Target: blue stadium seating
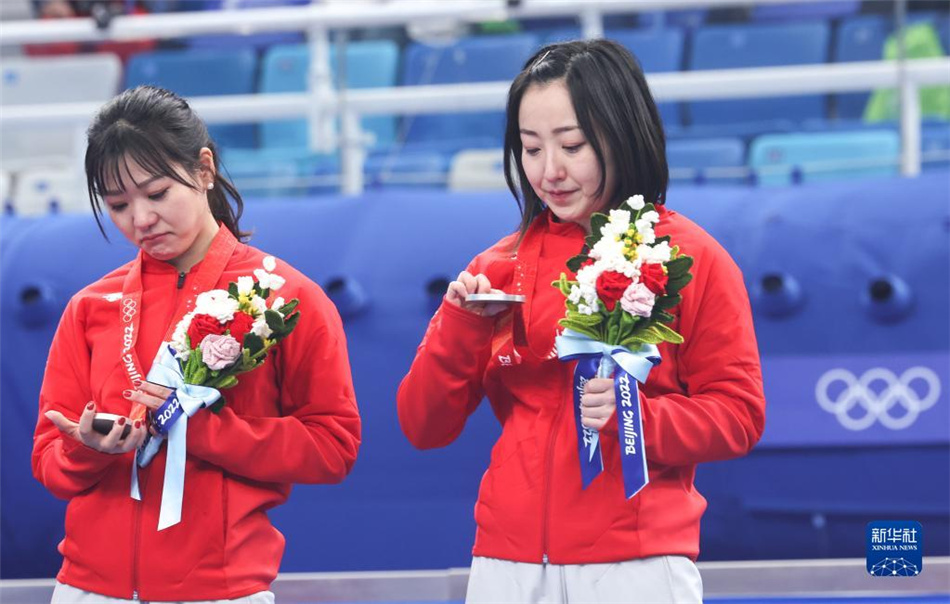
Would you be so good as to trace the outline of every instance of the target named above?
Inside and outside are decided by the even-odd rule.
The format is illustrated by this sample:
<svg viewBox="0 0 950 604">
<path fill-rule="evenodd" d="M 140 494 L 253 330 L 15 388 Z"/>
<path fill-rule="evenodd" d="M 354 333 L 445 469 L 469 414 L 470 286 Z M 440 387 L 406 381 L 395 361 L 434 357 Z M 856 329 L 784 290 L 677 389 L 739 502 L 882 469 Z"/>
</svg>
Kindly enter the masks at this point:
<svg viewBox="0 0 950 604">
<path fill-rule="evenodd" d="M 729 138 L 672 140 L 667 142 L 667 159 L 671 174 L 671 183 L 694 182 L 698 184 L 735 184 L 743 181 L 743 176 L 720 177 L 708 170 L 712 168 L 733 168 L 745 166 L 746 149 L 744 141 L 738 137 Z"/>
<path fill-rule="evenodd" d="M 346 47 L 346 86 L 353 89 L 395 86 L 399 56 L 398 47 L 391 41 L 351 42 Z M 307 90 L 310 64 L 310 51 L 308 45 L 278 46 L 268 50 L 263 59 L 260 88 L 261 93 L 298 92 Z M 265 149 L 287 148 L 308 149 L 308 128 L 305 120 L 287 120 L 278 122 L 268 122 L 261 125 L 261 146 Z M 395 136 L 395 116 L 365 117 L 362 122 L 363 128 L 375 136 L 375 146 L 384 147 L 393 143 Z M 330 47 L 331 77 L 335 80 L 337 76 L 337 52 L 335 44 Z"/>
<path fill-rule="evenodd" d="M 234 34 L 210 34 L 185 38 L 182 42 L 189 49 L 203 49 L 226 50 L 245 48 L 251 48 L 260 53 L 275 45 L 286 45 L 306 42 L 302 32 L 264 32 L 244 35 Z"/>
<path fill-rule="evenodd" d="M 752 20 L 757 22 L 799 20 L 830 19 L 844 17 L 858 13 L 861 7 L 861 0 L 834 0 L 836 1 L 778 4 L 768 4 L 758 5 L 753 8 L 751 15 Z"/>
<path fill-rule="evenodd" d="M 672 11 L 657 11 L 640 13 L 638 23 L 639 27 L 653 28 L 676 27 L 690 30 L 699 28 L 704 24 L 708 17 L 709 9 L 696 8 L 698 9 L 692 9 Z"/>
<path fill-rule="evenodd" d="M 885 41 L 890 32 L 891 24 L 887 18 L 877 15 L 866 15 L 844 20 L 838 29 L 833 56 L 834 62 L 871 61 L 882 60 Z M 870 92 L 841 94 L 836 95 L 836 116 L 840 119 L 860 119 L 863 115 Z"/>
<path fill-rule="evenodd" d="M 736 25 L 708 26 L 696 32 L 690 56 L 689 67 L 694 70 L 724 69 L 826 63 L 831 30 L 826 22 L 762 25 Z M 759 99 L 693 102 L 690 106 L 693 129 L 707 134 L 722 133 L 730 135 L 792 129 L 804 120 L 825 118 L 825 97 L 817 95 Z"/>
<path fill-rule="evenodd" d="M 418 85 L 481 82 L 510 82 L 521 70 L 526 61 L 538 46 L 538 38 L 527 33 L 503 36 L 486 36 L 464 39 L 454 44 L 442 47 L 413 43 L 405 50 L 402 81 L 405 86 Z M 403 121 L 406 144 L 435 148 L 449 155 L 462 148 L 473 148 L 495 146 L 503 139 L 504 115 L 502 111 L 478 113 L 465 113 L 463 119 L 451 114 L 406 116 Z"/>
<path fill-rule="evenodd" d="M 220 50 L 156 51 L 135 55 L 130 59 L 126 69 L 125 86 L 130 88 L 143 84 L 152 84 L 166 88 L 186 97 L 238 94 L 250 94 L 255 93 L 258 61 L 255 51 L 248 49 Z M 208 127 L 211 135 L 219 147 L 256 147 L 256 127 L 250 124 L 232 125 L 227 124 Z"/>
<path fill-rule="evenodd" d="M 685 34 L 681 29 L 622 30 L 605 30 L 605 37 L 614 40 L 623 45 L 635 55 L 646 74 L 666 72 L 676 72 L 682 69 L 685 50 Z M 682 112 L 680 103 L 660 103 L 658 107 L 668 132 L 676 132 L 682 124 Z M 544 39 L 544 44 L 580 38 L 580 29 L 565 29 L 552 32 Z"/>
<path fill-rule="evenodd" d="M 768 134 L 755 138 L 749 150 L 749 165 L 757 174 L 759 183 L 765 185 L 784 185 L 795 181 L 808 182 L 854 178 L 868 178 L 897 175 L 898 171 L 900 150 L 900 137 L 895 131 L 881 130 L 817 133 Z"/>
</svg>

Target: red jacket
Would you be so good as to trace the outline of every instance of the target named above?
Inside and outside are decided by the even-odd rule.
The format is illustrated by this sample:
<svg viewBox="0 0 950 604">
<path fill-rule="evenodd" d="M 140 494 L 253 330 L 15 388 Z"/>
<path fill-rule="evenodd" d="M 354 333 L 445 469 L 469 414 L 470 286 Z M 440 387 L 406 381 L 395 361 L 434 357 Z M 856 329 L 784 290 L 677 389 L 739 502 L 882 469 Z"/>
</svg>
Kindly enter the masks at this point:
<svg viewBox="0 0 950 604">
<path fill-rule="evenodd" d="M 481 317 L 445 302 L 432 320 L 397 397 L 401 427 L 414 446 L 425 448 L 446 446 L 460 434 L 468 417 L 486 394 L 503 429 L 483 478 L 475 511 L 477 530 L 473 554 L 522 562 L 568 564 L 603 563 L 660 555 L 698 556 L 700 518 L 706 502 L 693 486 L 696 463 L 737 457 L 748 453 L 763 433 L 765 405 L 758 354 L 747 294 L 740 271 L 726 252 L 706 232 L 684 217 L 661 207 L 657 235 L 672 235 L 672 243 L 694 258 L 693 281 L 685 289 L 672 326 L 686 338 L 681 346 L 659 345 L 662 359 L 640 391 L 650 484 L 630 501 L 624 497 L 615 415 L 603 430 L 601 439 L 605 471 L 582 491 L 572 404 L 573 364 L 559 361 L 553 348 L 565 306 L 562 294 L 550 284 L 566 270 L 566 261 L 581 251 L 585 235 L 578 225 L 554 222 L 547 211 L 534 221 L 514 257 L 511 250 L 517 235 L 509 236 L 475 258 L 467 271 L 486 274 L 495 288 L 527 295 L 520 322 L 507 315 L 497 320 Z"/>
<path fill-rule="evenodd" d="M 360 425 L 341 322 L 334 306 L 316 284 L 280 260 L 275 272 L 287 280 L 279 294 L 288 300 L 299 297 L 301 318 L 295 331 L 277 346 L 275 354 L 259 369 L 239 376 L 240 385 L 224 391 L 227 404 L 219 414 L 201 409 L 188 421 L 185 487 L 181 523 L 157 532 L 166 450 L 165 445 L 149 466 L 139 471 L 142 502 L 130 498 L 132 454 L 106 455 L 61 434 L 43 414 L 53 408 L 76 421 L 88 401 L 96 401 L 97 411 L 128 415 L 131 405 L 121 394 L 131 385 L 120 360 L 121 339 L 120 301 L 116 298 L 133 263 L 121 267 L 76 294 L 68 304 L 52 344 L 42 388 L 32 460 L 34 476 L 57 497 L 68 500 L 64 538 L 59 547 L 65 561 L 56 579 L 78 588 L 117 598 L 167 601 L 232 599 L 268 589 L 278 572 L 285 539 L 271 524 L 265 512 L 287 500 L 292 483 L 337 483 L 346 476 L 355 461 L 360 441 Z M 136 350 L 146 372 L 171 322 L 180 318 L 171 314 L 181 296 L 196 295 L 193 285 L 207 262 L 192 267 L 179 288 L 177 270 L 140 252 L 142 263 L 142 317 Z M 222 288 L 261 267 L 265 253 L 238 243 L 215 287 Z M 221 227 L 205 259 L 234 237 Z"/>
</svg>

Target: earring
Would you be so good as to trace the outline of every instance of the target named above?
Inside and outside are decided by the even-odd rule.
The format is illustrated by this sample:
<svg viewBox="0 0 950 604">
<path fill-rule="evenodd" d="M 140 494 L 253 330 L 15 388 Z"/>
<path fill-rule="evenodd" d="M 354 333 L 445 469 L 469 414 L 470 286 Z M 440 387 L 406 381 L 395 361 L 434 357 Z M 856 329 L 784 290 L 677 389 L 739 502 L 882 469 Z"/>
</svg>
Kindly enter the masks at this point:
<svg viewBox="0 0 950 604">
<path fill-rule="evenodd" d="M 208 190 L 212 190 L 214 187 L 214 183 L 212 182 L 210 183 L 208 183 L 207 188 Z"/>
</svg>

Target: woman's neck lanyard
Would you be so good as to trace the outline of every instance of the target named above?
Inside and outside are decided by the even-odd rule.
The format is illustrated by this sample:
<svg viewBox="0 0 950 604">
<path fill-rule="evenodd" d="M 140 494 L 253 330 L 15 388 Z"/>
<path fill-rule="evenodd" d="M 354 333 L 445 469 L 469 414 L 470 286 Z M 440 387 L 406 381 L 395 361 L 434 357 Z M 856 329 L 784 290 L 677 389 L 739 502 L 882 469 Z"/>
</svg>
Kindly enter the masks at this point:
<svg viewBox="0 0 950 604">
<path fill-rule="evenodd" d="M 120 360 L 133 389 L 137 389 L 145 379 L 147 371 L 141 364 L 136 351 L 136 344 L 140 328 L 142 292 L 142 269 L 144 252 L 140 250 L 123 283 L 122 298 L 120 306 L 121 336 Z M 192 309 L 199 293 L 213 289 L 218 282 L 237 245 L 237 239 L 225 228 L 221 228 L 201 263 L 191 289 L 179 301 L 162 341 L 169 342 L 179 319 Z M 137 405 L 130 417 L 137 419 L 144 416 L 144 406 Z"/>
</svg>

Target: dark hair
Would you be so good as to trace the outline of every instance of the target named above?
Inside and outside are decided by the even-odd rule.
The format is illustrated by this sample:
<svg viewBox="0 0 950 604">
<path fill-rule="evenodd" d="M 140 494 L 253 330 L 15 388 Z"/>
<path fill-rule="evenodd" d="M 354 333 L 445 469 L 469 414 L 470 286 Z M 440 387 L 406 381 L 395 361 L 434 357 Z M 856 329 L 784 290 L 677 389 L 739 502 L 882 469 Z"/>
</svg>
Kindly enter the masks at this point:
<svg viewBox="0 0 950 604">
<path fill-rule="evenodd" d="M 522 238 L 532 220 L 543 210 L 543 203 L 531 186 L 523 169 L 519 117 L 520 106 L 525 92 L 533 85 L 545 85 L 561 79 L 565 82 L 581 129 L 597 158 L 603 177 L 596 195 L 601 196 L 608 185 L 604 147 L 608 149 L 613 161 L 616 182 L 612 197 L 607 202 L 607 208 L 614 208 L 631 196 L 640 194 L 649 202 L 660 204 L 664 202 L 669 177 L 662 121 L 638 62 L 628 50 L 615 41 L 597 40 L 564 42 L 545 46 L 529 59 L 510 87 L 507 104 L 504 149 L 504 167 L 507 184 L 519 205 L 522 217 L 520 228 Z M 517 172 L 518 183 L 514 181 L 514 167 Z"/>
<path fill-rule="evenodd" d="M 206 192 L 213 217 L 239 239 L 245 239 L 250 234 L 240 231 L 238 222 L 243 212 L 243 200 L 234 185 L 222 175 L 218 154 L 206 126 L 184 99 L 170 91 L 152 86 L 139 86 L 119 94 L 100 109 L 87 131 L 88 140 L 85 159 L 88 194 L 100 232 L 106 235 L 101 221 L 102 207 L 100 201 L 109 179 L 121 183 L 127 157 L 152 174 L 168 177 L 195 190 L 199 189 L 196 184 L 182 177 L 177 167 L 182 167 L 192 176 L 203 168 L 199 160 L 200 150 L 205 147 L 211 150 L 215 164 L 214 188 Z M 236 209 L 229 203 L 228 196 L 233 199 Z"/>
</svg>

